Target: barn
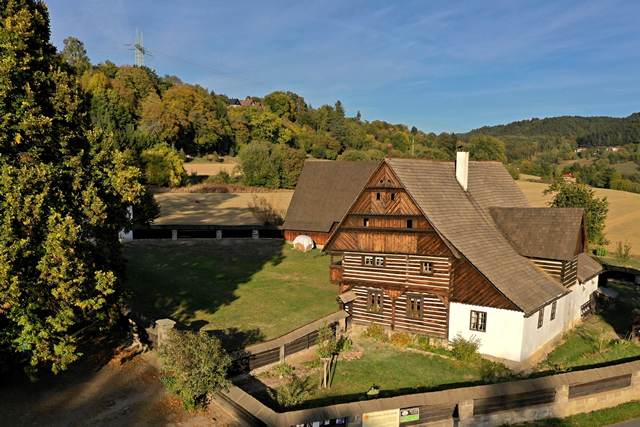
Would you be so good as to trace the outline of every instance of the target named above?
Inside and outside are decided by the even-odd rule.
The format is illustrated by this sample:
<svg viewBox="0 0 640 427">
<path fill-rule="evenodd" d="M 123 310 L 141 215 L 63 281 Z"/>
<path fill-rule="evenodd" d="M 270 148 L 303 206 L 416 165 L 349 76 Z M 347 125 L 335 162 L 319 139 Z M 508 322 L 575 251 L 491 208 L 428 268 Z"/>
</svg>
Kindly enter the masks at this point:
<svg viewBox="0 0 640 427">
<path fill-rule="evenodd" d="M 285 233 L 285 240 L 290 243 L 299 235 L 306 235 L 312 238 L 317 246 L 322 247 L 326 242 L 331 232 L 342 218 L 367 181 L 378 166 L 380 162 L 310 161 L 306 161 L 287 212 L 283 226 Z"/>
<path fill-rule="evenodd" d="M 469 162 L 467 153 L 458 153 L 457 162 L 410 159 L 384 159 L 367 181 L 330 236 L 324 248 L 332 257 L 330 275 L 332 282 L 340 285 L 340 298 L 353 323 L 367 325 L 373 321 L 391 330 L 422 333 L 448 341 L 459 335 L 468 339 L 474 336 L 481 339 L 480 352 L 515 364 L 526 364 L 546 350 L 592 308 L 600 265 L 584 254 L 588 249 L 583 209 L 533 208 L 500 162 Z"/>
</svg>

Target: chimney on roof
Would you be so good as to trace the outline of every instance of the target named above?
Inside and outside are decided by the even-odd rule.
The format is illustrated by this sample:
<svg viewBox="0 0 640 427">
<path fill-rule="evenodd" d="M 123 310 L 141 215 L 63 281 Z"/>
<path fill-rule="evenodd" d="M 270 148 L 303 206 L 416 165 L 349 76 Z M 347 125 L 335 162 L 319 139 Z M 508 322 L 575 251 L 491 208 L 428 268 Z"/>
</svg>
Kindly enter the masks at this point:
<svg viewBox="0 0 640 427">
<path fill-rule="evenodd" d="M 456 163 L 455 168 L 456 178 L 459 183 L 465 192 L 467 191 L 468 183 L 469 157 L 469 152 L 456 152 Z"/>
</svg>

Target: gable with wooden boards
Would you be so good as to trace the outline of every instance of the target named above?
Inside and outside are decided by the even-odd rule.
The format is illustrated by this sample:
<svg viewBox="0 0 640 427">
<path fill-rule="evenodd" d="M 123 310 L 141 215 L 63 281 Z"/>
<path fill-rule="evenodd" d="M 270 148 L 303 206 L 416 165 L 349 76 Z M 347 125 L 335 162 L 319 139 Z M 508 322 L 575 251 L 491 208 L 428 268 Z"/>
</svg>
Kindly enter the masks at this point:
<svg viewBox="0 0 640 427">
<path fill-rule="evenodd" d="M 531 342 L 549 342 L 548 335 L 573 325 L 576 308 L 590 295 L 575 294 L 578 301 L 560 304 L 562 313 L 557 314 L 559 301 L 571 292 L 576 280 L 578 254 L 587 250 L 582 210 L 532 208 L 502 164 L 497 162 L 468 162 L 468 152 L 463 154 L 457 163 L 414 159 L 385 159 L 370 177 L 329 238 L 324 250 L 332 254 L 331 281 L 340 285 L 340 298 L 354 323 L 365 325 L 374 322 L 394 331 L 411 331 L 449 340 L 459 332 L 464 336 L 480 332 L 490 344 L 506 338 L 521 343 L 532 338 L 524 335 L 536 314 L 542 319 L 541 328 L 550 330 Z M 508 359 L 520 361 L 530 356 L 531 348 L 504 351 L 484 347 L 480 351 Z M 553 304 L 554 317 L 562 317 L 561 327 L 544 328 L 544 308 Z M 548 223 L 557 225 L 546 231 L 530 233 L 529 226 L 543 227 Z M 505 319 L 520 326 L 491 324 L 492 319 Z M 501 336 L 487 334 L 492 330 L 502 332 Z M 557 269 L 549 272 L 547 265 Z"/>
</svg>

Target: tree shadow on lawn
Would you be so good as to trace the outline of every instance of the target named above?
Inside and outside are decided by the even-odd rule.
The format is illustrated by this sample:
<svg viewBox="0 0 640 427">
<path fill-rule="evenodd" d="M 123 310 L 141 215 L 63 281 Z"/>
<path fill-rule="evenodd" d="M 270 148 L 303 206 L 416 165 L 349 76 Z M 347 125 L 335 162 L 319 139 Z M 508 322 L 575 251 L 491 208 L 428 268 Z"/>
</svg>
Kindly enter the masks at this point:
<svg viewBox="0 0 640 427">
<path fill-rule="evenodd" d="M 198 330 L 210 322 L 197 316 L 215 314 L 220 308 L 231 304 L 238 299 L 236 292 L 239 286 L 250 282 L 255 274 L 264 269 L 268 265 L 279 266 L 285 258 L 283 252 L 284 240 L 222 239 L 207 240 L 163 241 L 135 241 L 125 246 L 124 252 L 128 260 L 128 278 L 127 287 L 131 293 L 132 308 L 154 319 L 171 318 L 185 325 L 189 329 Z M 233 328 L 210 332 L 220 338 L 228 345 L 246 345 L 264 339 L 264 334 L 258 329 L 243 331 Z"/>
</svg>

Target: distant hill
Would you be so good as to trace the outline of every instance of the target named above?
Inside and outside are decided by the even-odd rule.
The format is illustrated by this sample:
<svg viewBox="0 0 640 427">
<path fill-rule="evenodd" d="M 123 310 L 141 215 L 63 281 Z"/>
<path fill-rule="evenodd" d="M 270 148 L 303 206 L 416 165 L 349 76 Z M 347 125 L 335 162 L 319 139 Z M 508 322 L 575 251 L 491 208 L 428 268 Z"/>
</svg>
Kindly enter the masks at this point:
<svg viewBox="0 0 640 427">
<path fill-rule="evenodd" d="M 546 137 L 575 139 L 578 145 L 587 147 L 604 146 L 615 146 L 640 142 L 640 113 L 636 113 L 624 118 L 566 116 L 541 119 L 535 118 L 510 123 L 506 125 L 486 126 L 473 130 L 466 134 L 458 134 L 459 139 L 466 141 L 475 134 L 482 134 L 497 137 L 511 137 L 516 136 L 529 138 Z"/>
</svg>

